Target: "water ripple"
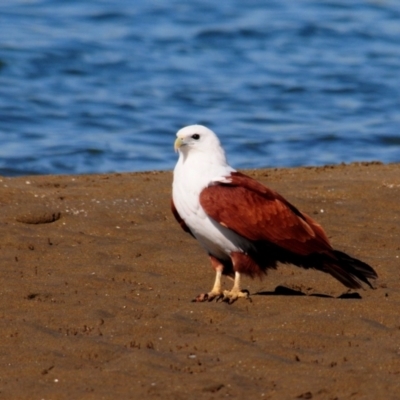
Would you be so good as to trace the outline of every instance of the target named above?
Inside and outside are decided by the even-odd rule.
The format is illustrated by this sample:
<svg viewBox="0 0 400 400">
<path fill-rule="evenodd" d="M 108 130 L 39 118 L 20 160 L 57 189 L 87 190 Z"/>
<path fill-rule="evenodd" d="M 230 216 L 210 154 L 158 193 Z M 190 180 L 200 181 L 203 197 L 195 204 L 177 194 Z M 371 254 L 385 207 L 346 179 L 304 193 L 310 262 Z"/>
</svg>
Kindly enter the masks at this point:
<svg viewBox="0 0 400 400">
<path fill-rule="evenodd" d="M 43 0 L 2 0 L 0 7 L 0 173 L 5 175 L 81 173 L 162 169 L 172 169 L 176 160 L 172 147 L 175 131 L 185 124 L 200 123 L 208 125 L 219 134 L 233 164 L 240 168 L 279 166 L 316 165 L 364 160 L 380 160 L 384 162 L 400 162 L 399 106 L 400 102 L 400 5 L 394 1 L 355 1 L 333 0 L 321 2 L 302 0 L 295 2 L 287 0 L 264 2 L 260 0 L 217 2 L 208 0 L 157 2 L 118 0 L 114 2 Z"/>
</svg>

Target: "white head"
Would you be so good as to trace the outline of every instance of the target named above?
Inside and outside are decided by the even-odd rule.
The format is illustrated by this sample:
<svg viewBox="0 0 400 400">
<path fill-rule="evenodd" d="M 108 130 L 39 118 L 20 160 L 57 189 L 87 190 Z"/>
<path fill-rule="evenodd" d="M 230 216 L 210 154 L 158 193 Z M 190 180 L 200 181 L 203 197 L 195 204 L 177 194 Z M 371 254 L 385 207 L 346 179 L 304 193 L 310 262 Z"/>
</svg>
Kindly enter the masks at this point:
<svg viewBox="0 0 400 400">
<path fill-rule="evenodd" d="M 187 126 L 179 130 L 176 134 L 177 138 L 175 141 L 175 151 L 179 151 L 180 157 L 184 162 L 189 154 L 193 157 L 199 157 L 208 162 L 220 164 L 226 164 L 226 160 L 225 153 L 216 134 L 211 130 L 204 126 L 200 125 L 190 125 L 192 126 Z"/>
<path fill-rule="evenodd" d="M 191 193 L 198 196 L 201 190 L 215 180 L 226 176 L 235 171 L 226 161 L 225 153 L 218 138 L 212 130 L 200 125 L 193 125 L 182 128 L 176 133 L 175 150 L 179 152 L 179 159 L 174 170 L 174 192 Z"/>
<path fill-rule="evenodd" d="M 187 126 L 179 130 L 176 134 L 177 138 L 175 141 L 175 151 L 183 152 L 185 154 L 190 151 L 210 151 L 211 149 L 221 147 L 220 142 L 218 138 L 214 132 L 206 127 L 201 125 L 190 125 L 192 126 Z"/>
</svg>

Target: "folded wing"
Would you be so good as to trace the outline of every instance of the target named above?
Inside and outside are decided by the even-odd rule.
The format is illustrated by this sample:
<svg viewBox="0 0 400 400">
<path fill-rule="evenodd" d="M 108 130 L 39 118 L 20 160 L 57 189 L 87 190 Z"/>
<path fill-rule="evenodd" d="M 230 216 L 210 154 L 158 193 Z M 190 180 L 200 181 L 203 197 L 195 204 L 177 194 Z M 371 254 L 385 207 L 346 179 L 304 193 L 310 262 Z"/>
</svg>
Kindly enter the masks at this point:
<svg viewBox="0 0 400 400">
<path fill-rule="evenodd" d="M 310 217 L 302 213 L 276 192 L 266 187 L 250 177 L 239 172 L 235 172 L 221 182 L 216 182 L 204 189 L 200 196 L 200 203 L 204 210 L 212 219 L 242 236 L 254 241 L 268 241 L 298 255 L 308 255 L 314 253 L 324 253 L 332 255 L 332 248 L 326 235 L 321 226 Z"/>
</svg>

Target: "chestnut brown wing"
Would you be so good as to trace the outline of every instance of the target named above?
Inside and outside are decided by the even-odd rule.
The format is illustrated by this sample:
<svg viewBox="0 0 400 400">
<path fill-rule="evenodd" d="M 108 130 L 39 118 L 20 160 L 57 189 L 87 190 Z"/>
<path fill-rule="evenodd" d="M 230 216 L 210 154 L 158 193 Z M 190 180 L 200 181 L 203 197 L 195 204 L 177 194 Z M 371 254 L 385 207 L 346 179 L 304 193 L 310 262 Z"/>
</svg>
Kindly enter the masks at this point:
<svg viewBox="0 0 400 400">
<path fill-rule="evenodd" d="M 253 241 L 268 241 L 285 249 L 300 255 L 307 255 L 313 253 L 326 253 L 332 256 L 332 248 L 321 226 L 310 217 L 302 213 L 276 192 L 266 187 L 249 176 L 237 172 L 232 174 L 221 183 L 217 182 L 201 191 L 200 203 L 207 214 L 218 223 Z"/>
</svg>

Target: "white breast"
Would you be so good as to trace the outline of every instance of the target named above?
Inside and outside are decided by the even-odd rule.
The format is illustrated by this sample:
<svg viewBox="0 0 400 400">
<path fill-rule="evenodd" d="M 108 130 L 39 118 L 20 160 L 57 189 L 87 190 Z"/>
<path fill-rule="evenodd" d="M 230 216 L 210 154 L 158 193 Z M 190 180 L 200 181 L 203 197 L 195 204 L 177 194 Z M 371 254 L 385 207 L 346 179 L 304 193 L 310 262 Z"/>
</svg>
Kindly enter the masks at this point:
<svg viewBox="0 0 400 400">
<path fill-rule="evenodd" d="M 185 161 L 185 165 L 183 165 L 183 158 L 179 160 L 174 171 L 173 192 L 173 200 L 176 208 L 179 214 L 196 238 L 207 252 L 220 259 L 229 259 L 229 253 L 236 251 L 245 251 L 252 245 L 249 241 L 217 223 L 207 216 L 200 204 L 199 197 L 202 190 L 209 185 L 209 183 L 221 177 L 228 175 L 235 170 L 228 166 L 212 165 L 201 166 L 204 168 L 199 168 L 194 157 Z"/>
</svg>

